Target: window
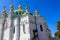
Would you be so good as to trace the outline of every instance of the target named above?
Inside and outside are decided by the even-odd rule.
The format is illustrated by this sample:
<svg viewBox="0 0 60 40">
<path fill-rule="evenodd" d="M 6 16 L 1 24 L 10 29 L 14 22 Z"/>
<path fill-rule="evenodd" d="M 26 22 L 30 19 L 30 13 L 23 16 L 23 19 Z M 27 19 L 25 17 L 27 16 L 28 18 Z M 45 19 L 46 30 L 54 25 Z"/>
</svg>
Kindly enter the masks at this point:
<svg viewBox="0 0 60 40">
<path fill-rule="evenodd" d="M 43 31 L 43 28 L 41 24 L 40 26 L 40 30 Z"/>
<path fill-rule="evenodd" d="M 18 15 L 18 12 L 16 12 L 16 15 Z"/>
<path fill-rule="evenodd" d="M 21 15 L 21 12 L 19 12 L 19 15 Z"/>
<path fill-rule="evenodd" d="M 51 36 L 48 37 L 51 38 Z"/>
<path fill-rule="evenodd" d="M 25 25 L 23 23 L 23 31 L 25 34 Z"/>
<path fill-rule="evenodd" d="M 15 26 L 13 29 L 13 33 L 15 33 Z"/>
</svg>

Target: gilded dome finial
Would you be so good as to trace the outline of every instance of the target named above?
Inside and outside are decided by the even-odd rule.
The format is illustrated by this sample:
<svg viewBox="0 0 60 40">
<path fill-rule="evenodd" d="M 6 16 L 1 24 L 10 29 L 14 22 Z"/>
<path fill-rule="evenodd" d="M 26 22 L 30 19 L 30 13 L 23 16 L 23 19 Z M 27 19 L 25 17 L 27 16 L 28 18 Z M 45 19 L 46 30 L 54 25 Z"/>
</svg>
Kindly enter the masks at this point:
<svg viewBox="0 0 60 40">
<path fill-rule="evenodd" d="M 26 1 L 26 8 L 24 9 L 28 10 L 28 4 L 27 0 Z"/>
<path fill-rule="evenodd" d="M 15 7 L 12 5 L 10 5 L 10 8 L 13 9 Z"/>
<path fill-rule="evenodd" d="M 15 7 L 11 4 L 13 4 L 13 0 L 10 0 L 10 9 L 13 9 Z"/>
<path fill-rule="evenodd" d="M 7 10 L 3 10 L 2 13 L 5 13 L 6 11 Z"/>
<path fill-rule="evenodd" d="M 22 10 L 22 5 L 20 5 L 18 6 L 19 10 Z"/>
<path fill-rule="evenodd" d="M 39 14 L 38 10 L 35 10 L 35 16 L 39 16 Z"/>
<path fill-rule="evenodd" d="M 35 10 L 35 14 L 38 15 L 39 14 L 38 10 Z"/>
<path fill-rule="evenodd" d="M 38 14 L 39 13 L 38 10 L 35 10 L 35 13 Z"/>
<path fill-rule="evenodd" d="M 4 5 L 4 10 L 2 12 L 3 15 L 7 14 L 6 13 L 5 7 L 6 8 Z"/>
</svg>

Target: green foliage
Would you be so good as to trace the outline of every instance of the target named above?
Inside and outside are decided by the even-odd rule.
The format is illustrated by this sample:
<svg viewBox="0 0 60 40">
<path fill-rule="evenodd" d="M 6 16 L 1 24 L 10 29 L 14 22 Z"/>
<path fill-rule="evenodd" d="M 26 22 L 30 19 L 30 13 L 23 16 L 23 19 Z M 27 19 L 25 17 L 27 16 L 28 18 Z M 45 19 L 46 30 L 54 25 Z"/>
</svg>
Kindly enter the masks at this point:
<svg viewBox="0 0 60 40">
<path fill-rule="evenodd" d="M 55 33 L 55 37 L 59 37 L 60 39 L 60 21 L 58 21 L 57 24 L 57 30 L 59 30 Z"/>
<path fill-rule="evenodd" d="M 60 30 L 60 21 L 57 22 L 57 28 L 59 32 Z"/>
</svg>

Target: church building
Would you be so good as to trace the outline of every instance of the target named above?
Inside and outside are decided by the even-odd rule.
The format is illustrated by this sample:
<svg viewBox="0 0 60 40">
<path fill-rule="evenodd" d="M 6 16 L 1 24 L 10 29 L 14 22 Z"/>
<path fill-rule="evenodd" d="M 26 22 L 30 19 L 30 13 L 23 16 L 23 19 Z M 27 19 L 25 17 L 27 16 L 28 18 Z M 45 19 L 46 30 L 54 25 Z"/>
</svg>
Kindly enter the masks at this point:
<svg viewBox="0 0 60 40">
<path fill-rule="evenodd" d="M 2 12 L 2 15 L 0 17 L 0 40 L 50 40 L 51 36 L 50 30 L 48 29 L 48 25 L 46 23 L 46 19 L 40 15 L 39 14 L 38 10 L 34 10 L 36 11 L 32 14 L 28 11 L 28 6 L 25 7 L 25 10 L 22 9 L 22 5 L 19 5 L 17 10 L 14 10 L 14 6 L 12 5 L 10 5 L 10 9 L 9 13 L 6 13 L 6 12 L 5 8 Z"/>
</svg>

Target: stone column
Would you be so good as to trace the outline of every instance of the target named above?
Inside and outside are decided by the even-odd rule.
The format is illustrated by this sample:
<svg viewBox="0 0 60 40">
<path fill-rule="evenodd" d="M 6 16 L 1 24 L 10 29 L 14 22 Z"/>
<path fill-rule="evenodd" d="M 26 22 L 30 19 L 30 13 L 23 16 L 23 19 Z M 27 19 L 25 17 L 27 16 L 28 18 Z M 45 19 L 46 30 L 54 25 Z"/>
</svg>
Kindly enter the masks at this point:
<svg viewBox="0 0 60 40">
<path fill-rule="evenodd" d="M 3 40 L 4 32 L 4 25 L 3 27 L 1 23 L 0 27 L 1 25 L 0 34 L 0 40 Z"/>
<path fill-rule="evenodd" d="M 14 21 L 10 20 L 9 31 L 9 40 L 12 40 L 13 38 L 13 22 Z"/>
<path fill-rule="evenodd" d="M 5 39 L 4 38 L 4 28 L 5 20 L 6 19 L 2 18 L 1 23 L 1 40 Z"/>
<path fill-rule="evenodd" d="M 15 31 L 16 40 L 20 40 L 20 18 L 16 18 L 16 20 Z"/>
</svg>

